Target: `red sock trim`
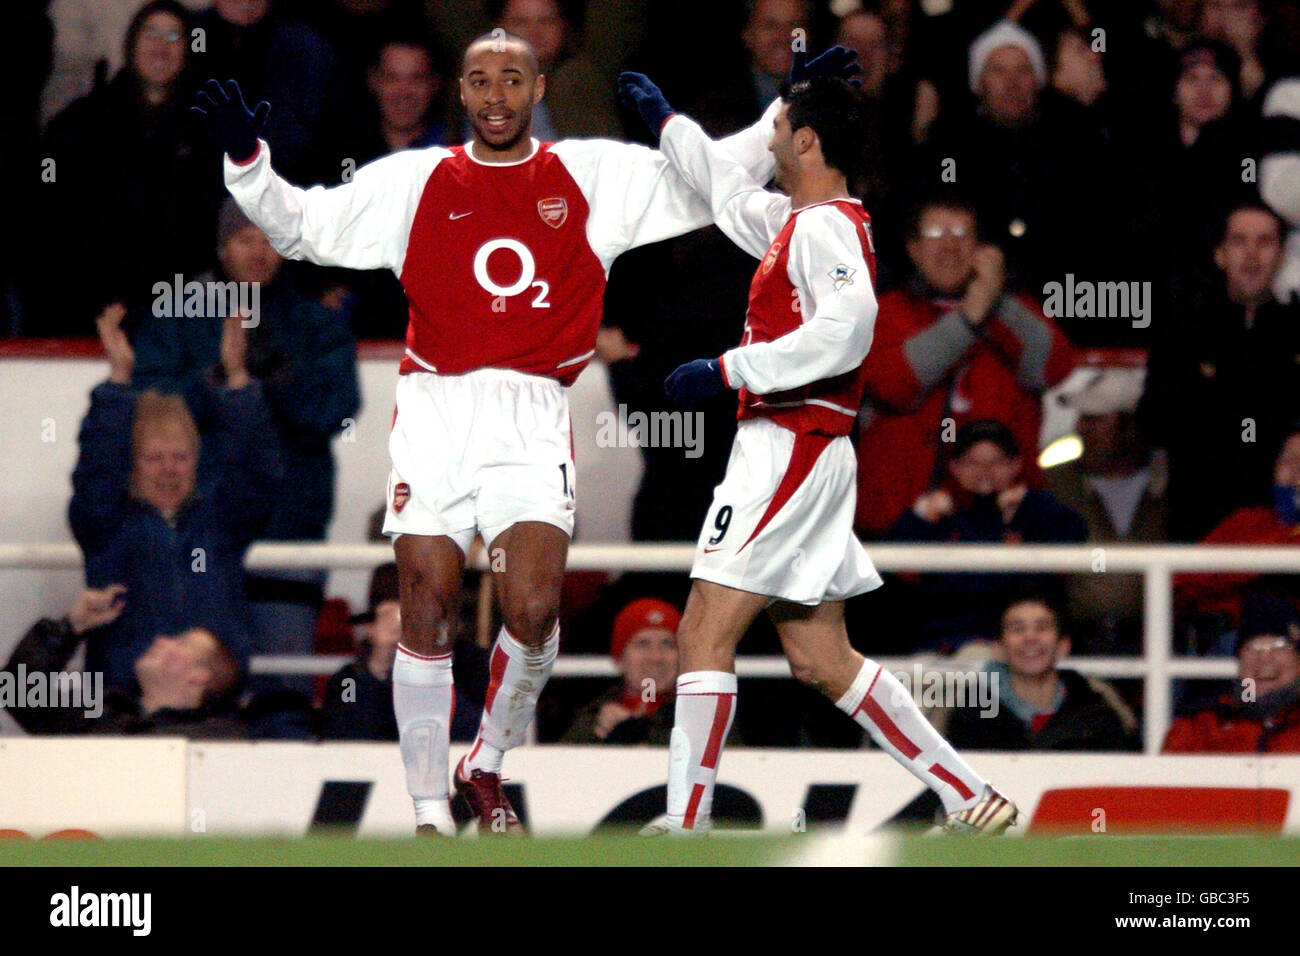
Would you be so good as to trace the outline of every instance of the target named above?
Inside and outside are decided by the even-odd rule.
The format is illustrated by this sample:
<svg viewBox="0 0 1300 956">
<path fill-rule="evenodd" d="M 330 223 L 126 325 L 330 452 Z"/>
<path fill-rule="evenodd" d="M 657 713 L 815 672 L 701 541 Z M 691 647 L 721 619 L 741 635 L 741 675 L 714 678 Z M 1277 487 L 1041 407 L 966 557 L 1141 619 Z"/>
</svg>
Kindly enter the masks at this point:
<svg viewBox="0 0 1300 956">
<path fill-rule="evenodd" d="M 954 788 L 962 798 L 964 800 L 969 799 L 974 796 L 974 792 L 967 787 L 961 780 L 945 768 L 936 762 L 929 768 L 929 772 Z"/>
<path fill-rule="evenodd" d="M 696 783 L 693 788 L 683 822 L 684 829 L 693 829 L 698 808 L 705 790 L 704 784 Z"/>
<path fill-rule="evenodd" d="M 876 701 L 867 693 L 857 710 L 865 712 L 866 716 L 880 729 L 888 741 L 910 761 L 921 753 L 921 749 L 907 737 L 889 717 Z"/>
<path fill-rule="evenodd" d="M 733 706 L 735 693 L 719 694 L 714 717 L 707 744 L 701 763 L 703 768 L 712 770 L 716 769 L 724 736 Z"/>
<path fill-rule="evenodd" d="M 498 644 L 494 647 L 490 662 L 490 681 L 485 697 L 484 712 L 489 713 L 502 683 L 509 659 L 503 648 Z"/>
</svg>

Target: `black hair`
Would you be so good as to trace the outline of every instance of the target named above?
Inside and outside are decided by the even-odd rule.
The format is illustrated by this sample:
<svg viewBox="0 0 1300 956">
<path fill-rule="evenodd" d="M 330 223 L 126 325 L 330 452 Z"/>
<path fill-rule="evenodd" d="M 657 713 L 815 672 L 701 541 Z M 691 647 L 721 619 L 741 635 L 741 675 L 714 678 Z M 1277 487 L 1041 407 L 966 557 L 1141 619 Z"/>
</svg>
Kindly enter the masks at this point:
<svg viewBox="0 0 1300 956">
<path fill-rule="evenodd" d="M 177 18 L 181 25 L 180 31 L 185 43 L 185 55 L 182 67 L 182 77 L 190 66 L 190 57 L 189 37 L 193 22 L 192 13 L 175 0 L 152 0 L 140 8 L 132 18 L 124 36 L 124 59 L 125 69 L 134 72 L 136 42 L 148 18 L 157 13 L 165 13 Z"/>
<path fill-rule="evenodd" d="M 1280 242 L 1285 242 L 1288 230 L 1282 218 L 1268 205 L 1257 199 L 1245 199 L 1230 206 L 1224 213 L 1219 223 L 1214 239 L 1214 245 L 1218 245 L 1226 240 L 1230 221 L 1236 213 L 1244 211 L 1257 211 L 1265 214 L 1272 219 L 1277 228 Z"/>
<path fill-rule="evenodd" d="M 818 77 L 799 83 L 782 94 L 788 105 L 788 118 L 792 132 L 802 128 L 811 128 L 818 137 L 826 165 L 851 178 L 858 173 L 864 164 L 868 137 L 867 105 L 863 94 L 843 79 L 836 77 Z"/>
<path fill-rule="evenodd" d="M 1040 589 L 1027 584 L 1015 584 L 1006 592 L 1000 606 L 998 621 L 998 631 L 1000 636 L 1002 628 L 1001 622 L 1009 610 L 1017 605 L 1031 603 L 1040 605 L 1046 608 L 1052 616 L 1059 636 L 1066 636 L 1066 623 L 1062 607 L 1059 600 Z"/>
<path fill-rule="evenodd" d="M 920 236 L 921 224 L 925 214 L 932 209 L 941 209 L 957 211 L 968 214 L 974 223 L 978 234 L 979 221 L 976 207 L 973 200 L 963 193 L 950 190 L 929 192 L 912 201 L 908 208 L 906 223 L 907 227 L 906 239 L 915 239 Z"/>
<path fill-rule="evenodd" d="M 973 446 L 982 442 L 991 442 L 1011 458 L 1019 457 L 1020 453 L 1019 443 L 1009 427 L 996 419 L 981 419 L 964 424 L 958 429 L 953 450 L 953 459 L 959 458 L 968 452 Z"/>
</svg>

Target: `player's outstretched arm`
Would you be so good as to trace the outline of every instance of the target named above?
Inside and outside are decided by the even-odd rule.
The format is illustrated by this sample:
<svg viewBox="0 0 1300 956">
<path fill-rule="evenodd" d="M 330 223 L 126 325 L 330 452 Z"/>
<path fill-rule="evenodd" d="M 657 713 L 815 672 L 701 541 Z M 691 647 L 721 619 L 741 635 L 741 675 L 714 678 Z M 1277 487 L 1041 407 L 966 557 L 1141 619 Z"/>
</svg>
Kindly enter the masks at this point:
<svg viewBox="0 0 1300 956">
<path fill-rule="evenodd" d="M 766 191 L 764 187 L 730 151 L 708 137 L 696 123 L 672 109 L 657 86 L 644 74 L 625 72 L 619 76 L 620 95 L 636 109 L 653 133 L 660 136 L 660 150 L 676 171 L 697 194 L 709 204 L 713 220 L 739 247 L 760 258 L 790 214 L 789 199 Z"/>
<path fill-rule="evenodd" d="M 287 258 L 304 259 L 318 264 L 360 269 L 387 268 L 400 271 L 411 225 L 423 186 L 432 170 L 447 151 L 438 149 L 408 151 L 384 157 L 358 170 L 350 181 L 336 187 L 301 189 L 281 178 L 271 166 L 270 147 L 259 135 L 271 107 L 265 101 L 249 111 L 236 80 L 223 85 L 210 79 L 191 108 L 213 141 L 225 152 L 225 185 L 248 217 L 262 229 L 275 249 Z"/>
<path fill-rule="evenodd" d="M 729 388 L 745 387 L 758 394 L 787 390 L 851 371 L 860 365 L 870 350 L 878 306 L 854 221 L 832 206 L 822 206 L 802 212 L 791 235 L 788 274 L 798 293 L 805 318 L 800 327 L 774 341 L 754 343 L 727 351 L 720 359 L 720 370 Z"/>
</svg>

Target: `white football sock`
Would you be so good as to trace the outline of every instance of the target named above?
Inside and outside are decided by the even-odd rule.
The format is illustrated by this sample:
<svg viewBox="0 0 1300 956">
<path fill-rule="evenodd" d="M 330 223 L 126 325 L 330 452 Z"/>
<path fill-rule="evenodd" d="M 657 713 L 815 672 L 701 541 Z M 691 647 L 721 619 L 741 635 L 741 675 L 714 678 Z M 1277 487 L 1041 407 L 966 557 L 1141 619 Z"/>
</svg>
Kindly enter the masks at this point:
<svg viewBox="0 0 1300 956">
<path fill-rule="evenodd" d="M 939 795 L 947 813 L 959 812 L 975 805 L 981 797 L 986 781 L 975 772 L 928 722 L 900 681 L 873 661 L 867 658 L 851 687 L 835 704 L 866 729 L 874 741 L 914 775 Z"/>
<path fill-rule="evenodd" d="M 537 702 L 551 672 L 559 647 L 559 627 L 558 621 L 541 647 L 533 648 L 520 643 L 502 626 L 490 659 L 490 679 L 478 735 L 464 763 L 466 773 L 476 770 L 500 774 L 504 752 L 524 742 L 527 728 L 534 716 Z"/>
<path fill-rule="evenodd" d="M 667 796 L 667 824 L 673 830 L 706 830 L 710 828 L 713 796 L 722 749 L 734 718 L 738 679 L 732 673 L 716 671 L 696 671 L 679 675 L 676 682 L 675 720 L 670 739 Z"/>
<path fill-rule="evenodd" d="M 455 830 L 449 806 L 448 791 L 449 734 L 454 697 L 451 651 L 433 656 L 415 654 L 399 643 L 393 667 L 393 699 L 402 757 L 406 772 L 408 790 L 414 801 L 417 825 L 432 824 L 442 833 L 453 834 Z"/>
</svg>

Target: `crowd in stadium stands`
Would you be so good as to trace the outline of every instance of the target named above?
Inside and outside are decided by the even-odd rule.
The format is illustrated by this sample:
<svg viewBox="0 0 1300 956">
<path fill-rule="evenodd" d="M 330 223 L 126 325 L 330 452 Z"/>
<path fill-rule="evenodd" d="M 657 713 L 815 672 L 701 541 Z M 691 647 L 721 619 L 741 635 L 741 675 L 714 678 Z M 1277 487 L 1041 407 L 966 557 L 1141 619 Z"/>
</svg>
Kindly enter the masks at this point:
<svg viewBox="0 0 1300 956">
<path fill-rule="evenodd" d="M 992 715 L 972 706 L 951 708 L 936 719 L 953 745 L 961 749 L 1020 750 L 1127 750 L 1138 748 L 1137 719 L 1115 689 L 1106 682 L 1057 666 L 1071 649 L 1071 640 L 1063 630 L 1060 615 L 1053 601 L 1025 586 L 1002 606 L 997 639 L 1001 658 L 986 665 L 986 673 L 996 674 L 999 706 Z"/>
<path fill-rule="evenodd" d="M 533 110 L 534 136 L 644 138 L 640 123 L 616 99 L 619 71 L 645 70 L 679 108 L 719 135 L 755 121 L 789 73 L 792 31 L 805 30 L 810 51 L 837 41 L 858 51 L 873 118 L 868 150 L 851 181 L 872 215 L 880 303 L 859 424 L 857 530 L 865 541 L 1300 543 L 1300 90 L 1300 8 L 1267 0 L 654 0 L 15 0 L 0 15 L 0 168 L 11 218 L 0 242 L 0 337 L 100 336 L 111 367 L 83 423 L 69 521 L 85 556 L 87 591 L 67 619 L 33 626 L 11 661 L 60 667 L 82 643 L 115 692 L 113 730 L 394 740 L 390 675 L 397 631 L 395 571 L 377 570 L 366 612 L 352 617 L 325 596 L 322 571 L 243 572 L 243 553 L 253 540 L 322 541 L 335 511 L 333 442 L 360 409 L 355 340 L 402 339 L 407 305 L 394 276 L 286 263 L 225 195 L 220 159 L 187 110 L 207 78 L 237 78 L 249 100 L 273 103 L 265 133 L 280 171 L 301 185 L 346 183 L 358 166 L 395 150 L 462 143 L 469 134 L 456 96 L 459 53 L 473 36 L 499 25 L 531 41 L 547 76 L 546 97 Z M 1141 576 L 896 575 L 846 609 L 853 642 L 868 654 L 975 651 L 996 658 L 1006 710 L 998 721 L 948 721 L 960 747 L 1130 747 L 1133 715 L 1113 691 L 1055 666 L 1064 653 L 1137 653 L 1143 645 Z M 599 348 L 615 400 L 633 412 L 671 411 L 661 383 L 679 363 L 736 344 L 754 262 L 712 227 L 621 256 L 610 276 Z M 1300 590 L 1287 575 L 1179 575 L 1175 597 L 1177 650 L 1237 655 L 1259 698 L 1233 698 L 1174 725 L 1168 749 L 1300 749 L 1291 721 L 1300 680 L 1294 617 Z M 538 723 L 544 739 L 663 742 L 672 706 L 655 688 L 672 688 L 671 630 L 687 587 L 681 575 L 569 576 L 562 622 L 567 652 L 611 651 L 622 679 L 596 698 L 543 700 Z M 694 540 L 735 433 L 734 395 L 706 403 L 701 456 L 647 447 L 630 526 L 633 540 Z M 468 737 L 486 691 L 491 578 L 468 574 L 459 624 L 457 735 Z M 1062 401 L 1077 417 L 1082 457 L 1047 469 L 1037 463 L 1044 397 L 1096 349 L 1127 349 L 1126 367 L 1101 368 Z M 176 279 L 258 289 L 258 321 L 242 303 L 194 317 L 160 310 L 156 284 Z M 242 674 L 249 655 L 334 649 L 358 655 L 328 682 Z M 767 691 L 766 705 L 804 714 L 792 742 L 859 744 L 822 736 L 816 706 L 799 688 Z M 744 716 L 746 739 L 768 743 L 777 723 Z M 775 635 L 762 623 L 741 650 L 773 651 Z M 75 728 L 60 717 L 34 731 Z"/>
</svg>

